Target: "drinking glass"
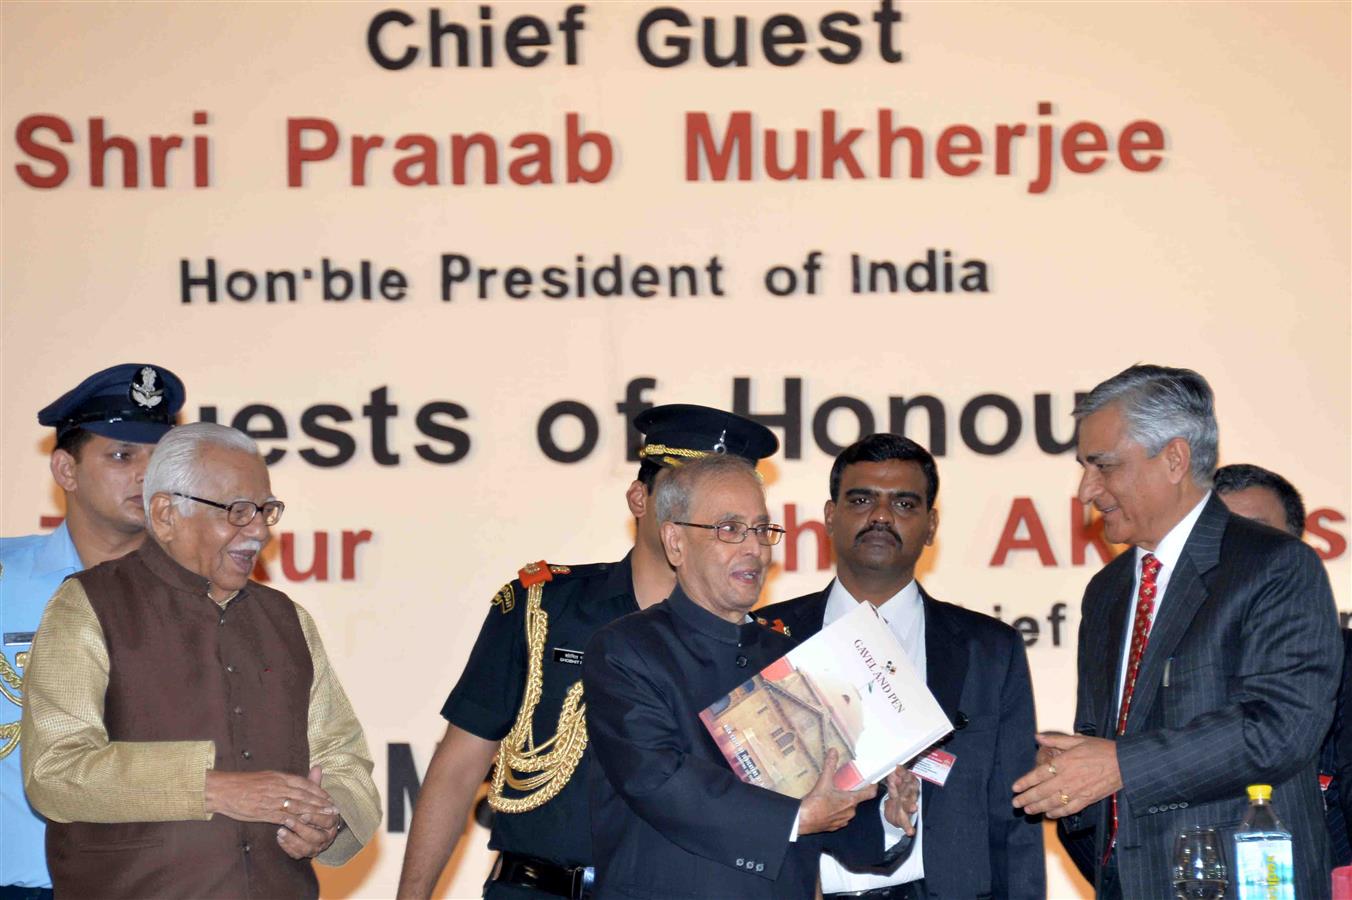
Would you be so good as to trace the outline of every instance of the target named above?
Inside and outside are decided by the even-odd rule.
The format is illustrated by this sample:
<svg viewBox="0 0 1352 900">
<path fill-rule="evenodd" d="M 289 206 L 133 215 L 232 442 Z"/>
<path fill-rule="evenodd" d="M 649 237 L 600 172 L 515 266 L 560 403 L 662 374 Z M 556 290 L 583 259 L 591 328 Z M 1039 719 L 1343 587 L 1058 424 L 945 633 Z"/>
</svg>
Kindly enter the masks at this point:
<svg viewBox="0 0 1352 900">
<path fill-rule="evenodd" d="M 1228 882 L 1222 847 L 1216 829 L 1210 827 L 1196 826 L 1187 829 L 1177 836 L 1172 873 L 1176 900 L 1223 900 Z"/>
</svg>

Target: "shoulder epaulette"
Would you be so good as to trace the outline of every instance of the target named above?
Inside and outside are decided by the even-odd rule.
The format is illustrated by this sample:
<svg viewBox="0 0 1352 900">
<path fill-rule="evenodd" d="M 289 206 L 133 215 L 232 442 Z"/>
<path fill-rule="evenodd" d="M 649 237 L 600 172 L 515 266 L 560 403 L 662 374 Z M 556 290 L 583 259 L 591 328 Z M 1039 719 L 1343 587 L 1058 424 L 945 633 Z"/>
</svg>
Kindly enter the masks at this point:
<svg viewBox="0 0 1352 900">
<path fill-rule="evenodd" d="M 519 581 L 524 588 L 529 588 L 537 584 L 548 582 L 553 580 L 554 575 L 564 575 L 572 573 L 570 567 L 553 565 L 542 560 L 528 564 L 519 570 Z"/>
</svg>

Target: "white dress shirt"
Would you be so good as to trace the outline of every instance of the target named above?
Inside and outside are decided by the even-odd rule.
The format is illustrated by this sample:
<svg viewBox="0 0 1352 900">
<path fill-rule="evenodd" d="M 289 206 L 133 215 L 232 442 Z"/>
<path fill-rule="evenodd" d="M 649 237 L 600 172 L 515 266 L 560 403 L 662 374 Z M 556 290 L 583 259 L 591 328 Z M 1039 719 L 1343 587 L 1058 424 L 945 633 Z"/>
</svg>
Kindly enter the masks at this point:
<svg viewBox="0 0 1352 900">
<path fill-rule="evenodd" d="M 1118 695 L 1119 703 L 1124 686 L 1141 580 L 1142 560 L 1147 553 L 1152 553 L 1162 566 L 1156 577 L 1156 589 L 1154 607 L 1151 618 L 1151 627 L 1158 620 L 1163 604 L 1167 597 L 1167 588 L 1172 574 L 1176 568 L 1187 540 L 1212 493 L 1208 490 L 1201 501 L 1178 523 L 1168 532 L 1153 551 L 1147 551 L 1139 547 L 1135 547 L 1135 568 L 1133 584 L 1127 615 L 1125 635 L 1119 673 Z"/>
<path fill-rule="evenodd" d="M 923 824 L 919 808 L 912 851 L 900 865 L 889 873 L 879 874 L 875 871 L 857 872 L 846 868 L 829 855 L 823 854 L 821 858 L 821 884 L 823 893 L 855 892 L 911 882 L 924 877 L 922 848 Z M 918 672 L 926 672 L 924 607 L 918 586 L 914 579 L 877 609 L 899 642 Z M 828 626 L 857 607 L 857 602 L 837 579 L 832 583 L 825 608 L 823 626 Z M 892 825 L 883 817 L 885 845 L 889 847 L 904 836 L 904 831 Z"/>
</svg>

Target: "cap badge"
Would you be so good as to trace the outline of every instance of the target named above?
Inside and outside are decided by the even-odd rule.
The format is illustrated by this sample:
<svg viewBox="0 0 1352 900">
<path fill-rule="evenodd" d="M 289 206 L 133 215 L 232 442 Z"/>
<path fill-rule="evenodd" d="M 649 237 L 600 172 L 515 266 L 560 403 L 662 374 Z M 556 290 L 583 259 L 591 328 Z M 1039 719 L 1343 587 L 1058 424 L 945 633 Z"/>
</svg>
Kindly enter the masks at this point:
<svg viewBox="0 0 1352 900">
<path fill-rule="evenodd" d="M 721 455 L 727 453 L 726 438 L 726 429 L 722 429 L 718 442 L 714 444 L 712 449 L 715 454 Z"/>
<path fill-rule="evenodd" d="M 152 409 L 163 401 L 164 389 L 156 386 L 158 376 L 156 370 L 149 366 L 144 366 L 139 371 L 137 380 L 133 381 L 130 387 L 130 397 L 138 405 L 146 409 Z"/>
</svg>

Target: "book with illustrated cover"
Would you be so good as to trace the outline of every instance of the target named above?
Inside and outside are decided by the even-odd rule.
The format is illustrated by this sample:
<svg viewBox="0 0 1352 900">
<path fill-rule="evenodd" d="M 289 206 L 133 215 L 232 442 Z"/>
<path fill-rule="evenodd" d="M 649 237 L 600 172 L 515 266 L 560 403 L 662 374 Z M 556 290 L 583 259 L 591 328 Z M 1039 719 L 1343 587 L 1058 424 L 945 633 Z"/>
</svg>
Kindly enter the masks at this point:
<svg viewBox="0 0 1352 900">
<path fill-rule="evenodd" d="M 870 603 L 859 603 L 857 608 L 801 644 L 701 712 L 700 717 L 730 765 L 743 781 L 798 798 L 805 796 L 820 777 L 827 751 L 838 750 L 839 769 L 834 781 L 838 789 L 854 790 L 883 779 L 896 765 L 910 761 L 952 730 L 951 724 L 890 629 Z"/>
</svg>

